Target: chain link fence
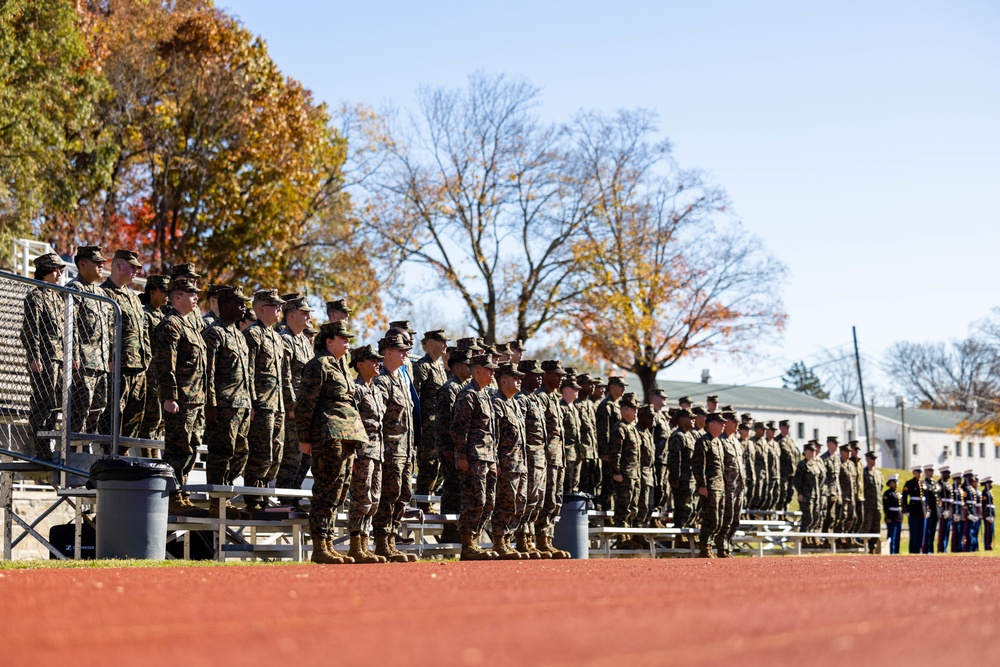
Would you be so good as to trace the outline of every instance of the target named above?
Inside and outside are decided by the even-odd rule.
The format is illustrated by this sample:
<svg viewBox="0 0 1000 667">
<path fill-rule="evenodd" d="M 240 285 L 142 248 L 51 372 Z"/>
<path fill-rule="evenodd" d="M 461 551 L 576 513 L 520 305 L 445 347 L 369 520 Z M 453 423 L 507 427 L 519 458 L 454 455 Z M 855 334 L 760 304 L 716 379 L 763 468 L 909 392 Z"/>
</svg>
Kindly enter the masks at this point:
<svg viewBox="0 0 1000 667">
<path fill-rule="evenodd" d="M 103 454 L 119 455 L 119 401 L 111 399 L 120 395 L 120 362 L 121 310 L 113 300 L 104 295 L 29 279 L 0 271 L 0 447 L 28 458 L 60 464 L 64 469 L 60 485 L 83 483 L 67 471 L 89 471 L 90 464 Z"/>
</svg>

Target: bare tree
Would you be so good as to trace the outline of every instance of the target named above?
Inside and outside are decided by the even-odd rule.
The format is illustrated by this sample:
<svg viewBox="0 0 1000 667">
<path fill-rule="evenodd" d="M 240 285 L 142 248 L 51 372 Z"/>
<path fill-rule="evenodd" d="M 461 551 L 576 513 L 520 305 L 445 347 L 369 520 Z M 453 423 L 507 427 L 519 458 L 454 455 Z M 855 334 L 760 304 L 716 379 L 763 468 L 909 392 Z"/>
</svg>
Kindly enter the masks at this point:
<svg viewBox="0 0 1000 667">
<path fill-rule="evenodd" d="M 971 336 L 961 340 L 954 340 L 947 343 L 921 343 L 901 341 L 894 343 L 886 353 L 886 371 L 900 386 L 908 397 L 923 407 L 954 410 L 973 410 L 979 401 L 1000 395 L 1000 378 L 995 374 L 996 348 L 979 337 Z"/>
<path fill-rule="evenodd" d="M 398 280 L 400 267 L 411 263 L 429 270 L 438 284 L 458 294 L 472 330 L 490 342 L 496 339 L 499 329 L 516 330 L 516 337 L 528 339 L 556 314 L 575 261 L 569 246 L 586 212 L 575 190 L 563 175 L 565 155 L 563 133 L 536 118 L 539 90 L 525 81 L 478 73 L 471 76 L 466 90 L 426 88 L 419 92 L 419 112 L 408 117 L 392 141 L 385 142 L 386 164 L 366 185 L 366 219 L 371 245 L 385 266 L 385 272 Z M 512 325 L 501 326 L 501 318 L 513 319 Z"/>
</svg>

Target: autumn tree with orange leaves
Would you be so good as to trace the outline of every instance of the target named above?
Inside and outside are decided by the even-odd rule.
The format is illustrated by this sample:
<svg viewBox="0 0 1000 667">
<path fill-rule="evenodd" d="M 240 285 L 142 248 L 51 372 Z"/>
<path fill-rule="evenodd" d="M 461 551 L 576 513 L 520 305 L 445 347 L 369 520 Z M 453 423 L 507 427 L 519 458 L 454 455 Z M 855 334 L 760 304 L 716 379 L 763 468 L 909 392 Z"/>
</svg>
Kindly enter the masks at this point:
<svg viewBox="0 0 1000 667">
<path fill-rule="evenodd" d="M 724 191 L 709 184 L 700 172 L 680 170 L 673 162 L 669 142 L 656 140 L 655 114 L 642 110 L 624 111 L 610 117 L 594 113 L 580 114 L 572 124 L 581 183 L 595 205 L 572 249 L 579 264 L 571 287 L 580 293 L 563 307 L 560 322 L 566 332 L 578 332 L 583 348 L 595 357 L 640 377 L 647 401 L 656 383 L 656 374 L 683 358 L 712 353 L 742 354 L 780 333 L 787 319 L 778 292 L 787 271 L 784 266 L 764 250 L 762 243 L 733 221 Z"/>
</svg>

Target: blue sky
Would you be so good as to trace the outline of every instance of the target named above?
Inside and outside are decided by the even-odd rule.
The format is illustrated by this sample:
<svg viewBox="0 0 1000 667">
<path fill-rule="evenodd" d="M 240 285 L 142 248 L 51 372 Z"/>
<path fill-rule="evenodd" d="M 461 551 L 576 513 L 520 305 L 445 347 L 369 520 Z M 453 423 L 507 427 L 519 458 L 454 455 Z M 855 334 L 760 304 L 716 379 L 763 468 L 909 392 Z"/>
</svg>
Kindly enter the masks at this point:
<svg viewBox="0 0 1000 667">
<path fill-rule="evenodd" d="M 501 2 L 314 2 L 302 0 L 218 0 L 264 40 L 278 65 L 333 106 L 346 101 L 412 107 L 418 85 L 461 86 L 475 69 L 524 77 L 543 89 L 542 115 L 559 122 L 580 108 L 612 109 L 640 106 L 656 110 L 682 167 L 706 169 L 728 192 L 741 219 L 791 270 L 783 293 L 789 320 L 782 344 L 755 363 L 696 359 L 665 372 L 663 379 L 692 380 L 711 367 L 714 381 L 753 382 L 780 375 L 792 362 L 850 342 L 851 325 L 857 326 L 864 353 L 875 361 L 895 339 L 941 340 L 964 335 L 969 324 L 1000 304 L 1000 213 L 1000 2 L 703 2 Z"/>
</svg>

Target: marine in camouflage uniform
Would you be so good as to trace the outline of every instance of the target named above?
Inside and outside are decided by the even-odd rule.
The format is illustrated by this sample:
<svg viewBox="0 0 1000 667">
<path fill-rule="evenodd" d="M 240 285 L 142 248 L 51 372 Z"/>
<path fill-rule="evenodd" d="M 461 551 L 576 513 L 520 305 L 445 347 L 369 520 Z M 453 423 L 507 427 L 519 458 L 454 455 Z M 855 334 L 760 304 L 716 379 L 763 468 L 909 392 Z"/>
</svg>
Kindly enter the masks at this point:
<svg viewBox="0 0 1000 667">
<path fill-rule="evenodd" d="M 694 511 L 696 490 L 692 467 L 692 463 L 696 439 L 692 427 L 692 416 L 689 410 L 681 409 L 677 411 L 678 427 L 671 435 L 668 444 L 668 474 L 674 502 L 673 525 L 680 528 L 694 526 L 697 521 Z"/>
<path fill-rule="evenodd" d="M 316 341 L 317 355 L 304 367 L 294 412 L 301 448 L 312 456 L 313 486 L 309 517 L 309 528 L 313 545 L 312 561 L 321 563 L 336 564 L 354 562 L 352 557 L 338 555 L 333 547 L 334 526 L 336 511 L 348 482 L 349 469 L 347 465 L 356 447 L 368 444 L 368 437 L 355 403 L 355 384 L 346 373 L 341 361 L 353 336 L 343 321 L 321 325 Z"/>
<path fill-rule="evenodd" d="M 641 483 L 640 472 L 642 439 L 635 425 L 638 403 L 634 393 L 626 393 L 621 398 L 619 406 L 622 417 L 613 428 L 608 447 L 608 453 L 614 487 L 614 522 L 616 527 L 632 527 L 636 520 L 638 509 L 638 497 Z M 619 543 L 620 547 L 629 548 L 635 545 L 633 541 L 624 536 Z"/>
<path fill-rule="evenodd" d="M 469 365 L 471 355 L 469 350 L 451 349 L 448 358 L 449 374 L 446 382 L 438 391 L 435 398 L 437 414 L 434 437 L 440 462 L 439 471 L 441 478 L 441 513 L 446 514 L 458 514 L 461 506 L 459 473 L 455 465 L 454 447 L 450 431 L 455 402 L 463 387 L 472 375 Z M 440 540 L 443 544 L 459 542 L 461 538 L 454 523 L 445 523 Z"/>
<path fill-rule="evenodd" d="M 304 333 L 310 322 L 312 309 L 308 304 L 307 297 L 298 293 L 283 294 L 285 321 L 276 329 L 281 337 L 287 359 L 293 392 L 297 393 L 301 382 L 302 371 L 314 354 L 313 346 L 308 336 Z M 302 454 L 299 447 L 299 441 L 295 420 L 287 420 L 284 430 L 284 446 L 281 461 L 276 479 L 276 487 L 281 488 L 300 489 L 311 465 L 311 457 Z"/>
<path fill-rule="evenodd" d="M 451 425 L 451 433 L 461 485 L 461 505 L 459 526 L 462 542 L 461 560 L 489 560 L 497 555 L 481 550 L 478 546 L 479 537 L 494 508 L 497 479 L 496 456 L 496 444 L 493 433 L 493 408 L 487 387 L 493 379 L 493 373 L 497 368 L 488 355 L 477 355 L 471 359 L 472 381 L 467 384 L 457 398 Z"/>
<path fill-rule="evenodd" d="M 882 510 L 879 494 L 884 485 L 882 474 L 875 466 L 877 454 L 873 451 L 865 453 L 866 461 L 866 466 L 863 473 L 864 495 L 863 506 L 863 521 L 860 529 L 861 533 L 879 534 L 881 532 Z M 869 538 L 867 542 L 867 551 L 871 554 L 881 553 L 881 538 Z"/>
<path fill-rule="evenodd" d="M 146 400 L 146 372 L 153 357 L 145 312 L 136 292 L 129 287 L 134 272 L 142 266 L 135 251 L 117 250 L 113 258 L 111 274 L 101 286 L 109 297 L 117 302 L 121 310 L 122 323 L 121 338 L 120 419 L 120 437 L 136 437 L 144 415 Z M 101 420 L 100 433 L 111 433 L 111 410 L 105 410 Z M 127 453 L 128 447 L 119 447 L 119 455 Z"/>
<path fill-rule="evenodd" d="M 204 322 L 204 328 L 206 329 L 217 324 L 221 321 L 221 317 L 219 313 L 218 296 L 219 292 L 225 286 L 216 284 L 212 284 L 207 287 L 205 291 L 206 299 L 209 306 L 209 310 L 201 316 Z"/>
<path fill-rule="evenodd" d="M 563 418 L 564 449 L 563 453 L 565 469 L 563 494 L 571 494 L 579 491 L 581 470 L 579 463 L 581 458 L 581 435 L 582 427 L 577 400 L 580 386 L 576 382 L 574 377 L 567 376 L 563 381 L 560 387 L 562 398 L 559 403 Z"/>
<path fill-rule="evenodd" d="M 424 356 L 413 364 L 413 383 L 419 397 L 421 425 L 421 438 L 417 446 L 417 477 L 415 491 L 416 495 L 432 495 L 438 491 L 442 480 L 440 461 L 436 438 L 438 413 L 436 402 L 438 391 L 449 380 L 442 354 L 446 351 L 448 340 L 443 330 L 433 330 L 425 333 L 422 341 L 426 352 Z M 421 502 L 417 505 L 428 512 L 429 502 Z"/>
<path fill-rule="evenodd" d="M 112 309 L 108 304 L 92 299 L 80 298 L 75 300 L 74 345 L 74 364 L 70 401 L 70 429 L 76 433 L 97 433 L 100 419 L 108 404 L 108 389 L 109 365 L 112 358 L 111 347 L 114 318 Z M 86 246 L 78 248 L 75 258 L 79 275 L 68 283 L 66 287 L 98 296 L 107 297 L 105 291 L 96 283 L 99 278 L 101 266 L 107 261 L 99 246 Z"/>
<path fill-rule="evenodd" d="M 668 443 L 672 428 L 668 411 L 663 408 L 668 395 L 661 389 L 657 388 L 653 390 L 651 399 L 654 410 L 653 438 L 654 442 L 654 489 L 653 525 L 661 528 L 664 524 L 663 519 L 671 506 L 671 492 L 668 473 Z"/>
<path fill-rule="evenodd" d="M 45 460 L 52 461 L 52 451 L 49 439 L 36 436 L 40 431 L 54 431 L 61 395 L 60 388 L 64 363 L 62 339 L 65 327 L 65 309 L 64 298 L 57 291 L 35 287 L 30 290 L 25 297 L 20 339 L 27 358 L 32 390 L 29 406 L 28 424 L 30 432 L 35 434 L 35 456 Z M 33 259 L 36 279 L 56 284 L 61 275 L 65 265 L 56 253 L 49 253 Z"/>
<path fill-rule="evenodd" d="M 197 426 L 202 422 L 206 397 L 206 344 L 193 319 L 176 310 L 168 316 L 157 330 L 153 346 L 156 356 L 155 365 L 159 395 L 164 412 L 165 438 L 164 461 L 171 465 L 179 484 L 186 484 L 188 475 L 194 464 L 203 433 Z M 190 295 L 196 295 L 198 291 L 194 281 L 178 277 L 170 282 L 170 300 L 176 309 L 179 302 L 186 307 L 196 308 L 196 296 L 189 303 Z M 177 513 L 192 513 L 193 507 L 185 494 L 176 494 L 172 502 L 172 512 Z"/>
<path fill-rule="evenodd" d="M 578 489 L 581 494 L 594 495 L 600 482 L 600 469 L 597 451 L 596 422 L 596 411 L 598 403 L 590 399 L 595 384 L 593 378 L 585 373 L 577 376 L 576 381 L 581 387 L 579 397 L 575 405 L 579 413 L 580 427 L 580 446 L 578 462 L 579 470 L 579 478 Z"/>
<path fill-rule="evenodd" d="M 798 462 L 802 458 L 799 450 L 789 433 L 790 427 L 790 420 L 782 420 L 778 422 L 780 433 L 776 439 L 781 449 L 780 468 L 781 491 L 778 509 L 787 512 L 789 504 L 796 493 L 792 481 Z"/>
<path fill-rule="evenodd" d="M 824 487 L 824 513 L 821 528 L 821 532 L 839 532 L 842 503 L 842 498 L 839 481 L 840 473 L 840 458 L 837 452 L 839 445 L 835 436 L 829 436 L 827 442 L 828 451 L 823 453 L 820 457 L 825 468 Z"/>
<path fill-rule="evenodd" d="M 726 421 L 723 435 L 724 453 L 724 463 L 725 505 L 723 516 L 721 533 L 724 537 L 721 547 L 716 550 L 720 557 L 732 557 L 733 539 L 740 525 L 745 488 L 746 452 L 743 438 L 741 438 L 740 428 L 745 428 L 744 435 L 748 435 L 748 427 L 740 427 L 735 412 L 727 411 L 722 413 Z"/>
<path fill-rule="evenodd" d="M 856 491 L 857 487 L 856 468 L 849 459 L 850 447 L 847 443 L 839 446 L 840 454 L 840 463 L 838 475 L 841 497 L 841 512 L 838 524 L 838 532 L 847 532 L 853 523 L 856 504 Z M 847 540 L 841 538 L 840 543 L 844 547 L 848 546 Z"/>
<path fill-rule="evenodd" d="M 373 381 L 380 369 L 380 363 L 384 359 L 373 345 L 365 345 L 351 351 L 351 367 L 358 371 L 359 376 L 355 381 L 355 401 L 368 438 L 365 444 L 359 443 L 352 466 L 350 488 L 350 505 L 348 511 L 348 529 L 351 539 L 350 556 L 360 563 L 385 562 L 386 558 L 368 551 L 368 542 L 372 524 L 381 496 L 381 481 L 384 446 L 382 433 L 385 405 L 381 391 L 376 388 Z"/>
<path fill-rule="evenodd" d="M 283 455 L 285 410 L 293 412 L 296 399 L 292 385 L 290 365 L 281 336 L 272 328 L 278 319 L 278 309 L 286 303 L 275 290 L 258 290 L 253 296 L 253 305 L 259 319 L 243 332 L 249 349 L 250 366 L 254 375 L 253 383 L 255 394 L 249 433 L 249 454 L 244 473 L 244 481 L 247 486 L 266 487 L 276 478 Z M 245 497 L 248 511 L 265 509 L 267 501 L 262 497 Z"/>
<path fill-rule="evenodd" d="M 496 466 L 497 474 L 495 506 L 491 519 L 491 538 L 496 552 L 503 559 L 524 558 L 532 558 L 534 552 L 528 548 L 513 550 L 510 546 L 511 539 L 519 527 L 525 512 L 527 497 L 527 479 L 525 421 L 521 405 L 514 398 L 520 388 L 520 382 L 524 375 L 512 363 L 506 362 L 499 365 L 496 377 L 498 388 L 492 400 L 496 449 Z"/>
<path fill-rule="evenodd" d="M 640 485 L 638 497 L 638 512 L 635 524 L 642 525 L 649 523 L 653 519 L 655 488 L 654 468 L 655 462 L 655 445 L 653 432 L 656 418 L 653 406 L 644 404 L 639 410 L 637 431 L 640 437 Z"/>
<path fill-rule="evenodd" d="M 167 316 L 166 304 L 169 275 L 152 275 L 147 278 L 144 294 L 140 296 L 146 318 L 147 328 L 150 341 L 155 340 L 155 331 Z M 154 366 L 155 359 L 151 361 L 146 374 L 147 388 L 144 412 L 137 434 L 138 439 L 162 439 L 162 431 L 163 425 L 161 404 L 158 398 L 157 372 Z M 157 450 L 149 448 L 143 455 L 150 456 Z"/>
<path fill-rule="evenodd" d="M 815 458 L 816 448 L 815 441 L 811 441 L 802 447 L 804 455 L 797 465 L 793 480 L 798 499 L 801 512 L 800 531 L 805 532 L 815 532 L 819 529 L 822 518 L 821 513 L 821 498 L 825 490 L 823 486 L 823 478 L 824 468 L 822 462 Z M 815 544 L 812 538 L 805 538 L 804 543 L 811 546 Z"/>
<path fill-rule="evenodd" d="M 623 380 L 618 376 L 609 378 L 607 394 L 598 406 L 596 412 L 596 435 L 598 452 L 601 463 L 601 476 L 599 500 L 601 507 L 604 511 L 613 511 L 614 486 L 608 450 L 612 430 L 616 423 L 621 420 L 619 405 L 620 398 L 624 392 L 625 385 Z"/>
<path fill-rule="evenodd" d="M 714 543 L 718 548 L 721 541 L 723 517 L 725 505 L 725 446 L 721 437 L 724 427 L 724 419 L 717 413 L 706 415 L 706 433 L 699 438 L 695 445 L 692 460 L 692 467 L 698 494 L 703 497 L 699 538 L 700 556 L 706 558 L 713 558 L 717 553 L 711 550 Z M 728 534 L 728 524 L 724 530 Z"/>
<path fill-rule="evenodd" d="M 546 483 L 546 457 L 545 452 L 547 439 L 545 417 L 545 411 L 543 405 L 544 397 L 539 397 L 535 392 L 540 384 L 542 373 L 540 362 L 536 360 L 521 360 L 518 365 L 518 370 L 524 374 L 521 391 L 515 398 L 524 413 L 526 440 L 527 483 L 525 512 L 517 533 L 517 551 L 537 554 L 542 558 L 551 558 L 552 554 L 547 551 L 541 552 L 532 545 L 532 533 L 545 497 Z"/>
<path fill-rule="evenodd" d="M 216 291 L 221 314 L 219 318 L 202 332 L 206 347 L 206 418 L 205 439 L 208 449 L 206 460 L 206 477 L 208 484 L 233 485 L 236 478 L 243 474 L 249 453 L 248 440 L 251 407 L 255 398 L 254 374 L 251 370 L 249 351 L 245 338 L 236 325 L 250 299 L 244 295 L 241 288 L 226 287 Z"/>
<path fill-rule="evenodd" d="M 781 501 L 782 488 L 781 467 L 781 458 L 782 452 L 780 444 L 775 439 L 776 427 L 772 420 L 766 425 L 764 442 L 767 448 L 767 461 L 768 479 L 765 509 L 771 511 L 778 509 Z"/>
<path fill-rule="evenodd" d="M 761 510 L 765 508 L 766 502 L 766 491 L 768 487 L 768 449 L 765 441 L 764 426 L 762 422 L 753 423 L 754 435 L 750 437 L 750 445 L 749 450 L 752 461 L 754 486 L 750 495 L 749 510 Z"/>
<path fill-rule="evenodd" d="M 546 459 L 546 481 L 544 499 L 535 523 L 535 528 L 538 550 L 551 552 L 553 558 L 567 558 L 569 554 L 552 546 L 552 532 L 555 521 L 561 511 L 565 473 L 563 421 L 560 406 L 560 394 L 558 390 L 565 372 L 559 360 L 544 360 L 542 364 L 542 386 L 535 393 L 539 399 L 545 419 L 546 433 L 545 455 Z"/>
<path fill-rule="evenodd" d="M 385 449 L 382 477 L 382 494 L 373 523 L 377 554 L 391 560 L 405 554 L 396 549 L 394 541 L 406 506 L 412 498 L 411 478 L 415 451 L 413 418 L 414 410 L 410 384 L 402 369 L 410 343 L 402 334 L 386 335 L 379 343 L 379 351 L 385 358 L 381 374 L 373 381 L 381 393 L 386 407 L 383 423 L 383 434 Z"/>
</svg>

